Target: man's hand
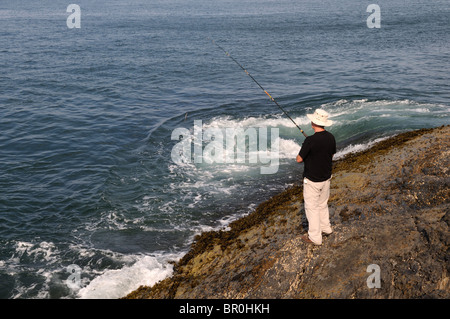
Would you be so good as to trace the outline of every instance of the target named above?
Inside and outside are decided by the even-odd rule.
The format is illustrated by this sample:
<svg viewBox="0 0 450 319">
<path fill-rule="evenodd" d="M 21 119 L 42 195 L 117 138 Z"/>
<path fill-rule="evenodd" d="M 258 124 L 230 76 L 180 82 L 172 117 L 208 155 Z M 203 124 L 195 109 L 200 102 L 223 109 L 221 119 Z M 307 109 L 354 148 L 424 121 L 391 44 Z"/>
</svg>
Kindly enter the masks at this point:
<svg viewBox="0 0 450 319">
<path fill-rule="evenodd" d="M 296 160 L 298 163 L 302 163 L 303 161 L 302 157 L 299 155 L 297 155 Z"/>
</svg>

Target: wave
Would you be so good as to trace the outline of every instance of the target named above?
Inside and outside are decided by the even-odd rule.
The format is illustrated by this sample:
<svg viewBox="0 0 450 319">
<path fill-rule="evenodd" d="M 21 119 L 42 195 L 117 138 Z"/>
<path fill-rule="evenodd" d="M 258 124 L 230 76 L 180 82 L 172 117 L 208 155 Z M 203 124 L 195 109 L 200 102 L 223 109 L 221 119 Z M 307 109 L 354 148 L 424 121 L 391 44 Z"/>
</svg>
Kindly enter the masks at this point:
<svg viewBox="0 0 450 319">
<path fill-rule="evenodd" d="M 7 244 L 12 247 L 12 255 L 9 259 L 0 261 L 3 275 L 16 277 L 14 291 L 9 297 L 13 299 L 28 298 L 34 298 L 41 299 L 58 297 L 63 298 L 92 299 L 116 299 L 124 296 L 142 285 L 151 285 L 172 275 L 173 269 L 171 261 L 175 261 L 182 257 L 182 253 L 156 253 L 152 255 L 130 255 L 75 245 L 68 247 L 59 247 L 54 243 L 46 241 L 36 242 L 19 241 Z M 78 282 L 70 281 L 72 273 L 69 268 L 78 270 Z M 101 269 L 98 264 L 106 262 L 108 259 L 111 267 L 116 269 Z M 78 264 L 68 265 L 67 255 Z M 21 280 L 23 274 L 27 274 L 27 280 Z M 29 284 L 31 278 L 33 283 Z"/>
<path fill-rule="evenodd" d="M 336 154 L 334 155 L 333 160 L 337 160 L 341 159 L 347 155 L 348 154 L 361 152 L 370 148 L 374 145 L 380 142 L 389 138 L 389 136 L 385 137 L 383 137 L 372 140 L 366 143 L 363 143 L 351 144 L 347 146 L 342 149 L 338 150 Z"/>
<path fill-rule="evenodd" d="M 334 120 L 339 124 L 344 124 L 353 121 L 357 121 L 366 120 L 370 118 L 386 117 L 390 116 L 395 117 L 397 121 L 416 115 L 433 116 L 439 117 L 443 115 L 449 116 L 450 108 L 448 105 L 432 103 L 418 102 L 409 99 L 397 100 L 386 100 L 382 99 L 378 100 L 360 99 L 350 100 L 342 99 L 337 101 L 322 104 L 320 107 L 328 111 Z"/>
<path fill-rule="evenodd" d="M 207 128 L 213 127 L 224 128 L 230 127 L 231 128 L 238 128 L 261 127 L 272 127 L 270 128 L 279 127 L 277 128 L 284 127 L 292 128 L 296 127 L 292 121 L 291 121 L 283 115 L 278 116 L 264 117 L 265 116 L 253 117 L 248 117 L 237 119 L 230 116 L 221 116 L 212 118 L 208 123 L 205 123 L 204 127 Z M 305 116 L 301 116 L 293 117 L 293 121 L 299 125 L 305 125 L 310 123 L 309 119 Z"/>
<path fill-rule="evenodd" d="M 154 256 L 137 256 L 135 261 L 132 265 L 123 267 L 119 269 L 108 270 L 93 279 L 89 284 L 82 288 L 77 293 L 77 297 L 81 299 L 115 299 L 123 297 L 137 288 L 142 285 L 151 286 L 157 282 L 162 280 L 172 275 L 173 269 L 172 264 L 168 263 L 168 260 L 175 260 L 182 257 L 179 255 L 168 254 L 156 257 Z"/>
</svg>

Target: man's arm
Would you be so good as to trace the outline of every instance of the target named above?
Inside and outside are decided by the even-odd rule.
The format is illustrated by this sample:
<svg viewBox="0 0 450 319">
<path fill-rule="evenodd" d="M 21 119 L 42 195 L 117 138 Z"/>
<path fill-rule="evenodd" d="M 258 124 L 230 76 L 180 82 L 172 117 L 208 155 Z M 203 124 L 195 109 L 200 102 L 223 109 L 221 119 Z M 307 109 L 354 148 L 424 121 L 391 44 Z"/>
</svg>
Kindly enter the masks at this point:
<svg viewBox="0 0 450 319">
<path fill-rule="evenodd" d="M 301 147 L 296 159 L 297 162 L 300 163 L 304 162 L 304 160 L 308 155 L 309 151 L 311 147 L 311 142 L 309 138 L 306 138 Z"/>
</svg>

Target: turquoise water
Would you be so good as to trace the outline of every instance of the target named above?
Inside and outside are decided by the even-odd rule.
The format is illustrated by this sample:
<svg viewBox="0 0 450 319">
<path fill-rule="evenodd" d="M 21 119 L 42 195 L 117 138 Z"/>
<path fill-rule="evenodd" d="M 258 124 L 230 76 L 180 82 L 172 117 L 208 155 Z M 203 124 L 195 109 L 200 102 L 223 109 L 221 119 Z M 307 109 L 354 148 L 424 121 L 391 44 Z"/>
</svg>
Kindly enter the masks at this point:
<svg viewBox="0 0 450 319">
<path fill-rule="evenodd" d="M 209 40 L 214 40 L 229 51 L 270 93 L 308 134 L 313 134 L 305 115 L 320 107 L 328 111 L 336 123 L 329 129 L 336 137 L 340 155 L 367 147 L 374 141 L 407 130 L 449 124 L 449 27 L 450 9 L 446 1 L 377 1 L 381 9 L 381 28 L 368 29 L 366 8 L 372 2 L 350 1 L 235 1 L 145 1 L 126 1 L 77 1 L 81 9 L 81 29 L 69 29 L 66 24 L 68 3 L 61 1 L 1 1 L 0 6 L 0 115 L 0 298 L 117 298 L 143 284 L 150 284 L 171 274 L 169 260 L 179 258 L 188 248 L 195 234 L 205 230 L 225 228 L 230 221 L 251 212 L 257 204 L 298 181 L 302 168 L 294 160 L 304 138 L 294 125 L 239 67 Z M 194 133 L 194 121 L 202 121 L 203 129 L 254 128 L 266 127 L 278 132 L 278 166 L 275 174 L 260 174 L 264 163 L 174 163 L 170 153 L 179 140 L 172 140 L 172 133 L 180 127 Z M 78 265 L 76 286 L 67 285 L 71 265 Z"/>
</svg>

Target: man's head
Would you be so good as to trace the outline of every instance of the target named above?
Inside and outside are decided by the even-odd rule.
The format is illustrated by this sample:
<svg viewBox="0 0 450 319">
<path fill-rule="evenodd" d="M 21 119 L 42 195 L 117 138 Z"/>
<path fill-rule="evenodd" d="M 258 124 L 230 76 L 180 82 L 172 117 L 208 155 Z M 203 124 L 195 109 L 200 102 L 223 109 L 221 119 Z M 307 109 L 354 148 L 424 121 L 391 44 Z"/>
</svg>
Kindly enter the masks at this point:
<svg viewBox="0 0 450 319">
<path fill-rule="evenodd" d="M 326 128 L 323 126 L 318 125 L 311 121 L 311 127 L 315 130 L 323 130 Z"/>
<path fill-rule="evenodd" d="M 329 115 L 327 112 L 321 109 L 317 109 L 313 114 L 307 114 L 307 117 L 311 120 L 312 124 L 317 126 L 323 128 L 326 126 L 329 126 L 333 124 L 333 121 L 332 121 L 328 119 Z"/>
</svg>

